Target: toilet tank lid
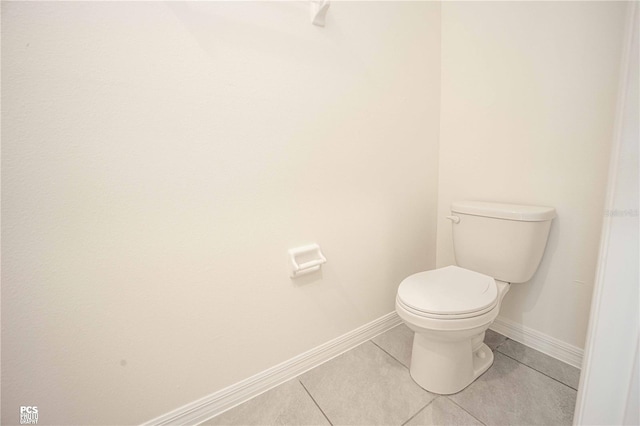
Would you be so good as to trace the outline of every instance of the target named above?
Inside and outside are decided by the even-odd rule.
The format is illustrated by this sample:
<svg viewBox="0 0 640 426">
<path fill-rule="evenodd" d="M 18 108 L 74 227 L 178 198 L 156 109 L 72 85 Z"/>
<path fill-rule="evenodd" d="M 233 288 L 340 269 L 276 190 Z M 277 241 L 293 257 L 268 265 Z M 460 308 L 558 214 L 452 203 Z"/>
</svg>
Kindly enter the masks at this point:
<svg viewBox="0 0 640 426">
<path fill-rule="evenodd" d="M 546 206 L 521 205 L 478 201 L 460 201 L 452 203 L 451 212 L 487 217 L 509 220 L 524 221 L 545 221 L 552 220 L 556 215 L 555 208 Z"/>
</svg>

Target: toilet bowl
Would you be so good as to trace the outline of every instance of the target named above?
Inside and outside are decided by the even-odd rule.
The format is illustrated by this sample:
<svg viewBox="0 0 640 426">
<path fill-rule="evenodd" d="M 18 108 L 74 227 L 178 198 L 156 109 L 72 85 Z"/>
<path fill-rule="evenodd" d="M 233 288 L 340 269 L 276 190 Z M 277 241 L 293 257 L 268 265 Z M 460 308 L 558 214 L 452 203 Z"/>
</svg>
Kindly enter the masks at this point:
<svg viewBox="0 0 640 426">
<path fill-rule="evenodd" d="M 410 369 L 411 376 L 415 382 L 425 389 L 438 394 L 450 394 L 458 392 L 466 387 L 489 368 L 493 361 L 493 353 L 483 342 L 485 332 L 498 314 L 501 300 L 510 288 L 508 283 L 497 281 L 488 276 L 454 266 L 449 266 L 444 268 L 418 273 L 407 278 L 400 284 L 396 299 L 396 311 L 407 326 L 415 332 Z"/>
<path fill-rule="evenodd" d="M 491 366 L 494 358 L 491 350 L 483 343 L 485 332 L 498 315 L 503 298 L 513 283 L 525 283 L 532 278 L 542 259 L 555 211 L 553 207 L 520 205 L 477 201 L 465 201 L 452 204 L 449 219 L 452 223 L 453 247 L 457 265 L 417 273 L 405 278 L 399 286 L 396 298 L 396 313 L 414 333 L 410 370 L 411 376 L 416 383 L 428 391 L 440 394 L 452 394 L 460 391 L 470 384 Z"/>
</svg>

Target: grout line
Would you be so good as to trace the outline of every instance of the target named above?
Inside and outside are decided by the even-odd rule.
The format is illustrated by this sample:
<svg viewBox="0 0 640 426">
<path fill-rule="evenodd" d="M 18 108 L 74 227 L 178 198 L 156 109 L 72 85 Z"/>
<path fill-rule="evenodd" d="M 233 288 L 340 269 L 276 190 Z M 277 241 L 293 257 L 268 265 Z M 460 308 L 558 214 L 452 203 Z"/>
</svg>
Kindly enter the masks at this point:
<svg viewBox="0 0 640 426">
<path fill-rule="evenodd" d="M 496 350 L 509 340 L 511 339 L 507 338 L 509 337 L 504 336 L 502 336 L 506 338 L 501 342 L 493 349 L 491 350 L 495 351 Z"/>
<path fill-rule="evenodd" d="M 532 370 L 537 372 L 563 385 L 575 391 L 577 391 L 577 389 L 565 383 L 560 380 L 553 377 L 548 374 L 533 367 L 509 355 L 497 350 L 497 347 L 496 349 L 500 354 L 505 356 Z"/>
<path fill-rule="evenodd" d="M 396 361 L 403 367 L 408 370 L 408 367 L 406 366 L 398 359 L 390 353 L 388 352 L 383 348 L 377 344 L 372 340 L 369 341 L 372 343 L 381 350 L 391 357 Z"/>
<path fill-rule="evenodd" d="M 402 424 L 401 426 L 404 426 L 419 414 L 430 405 L 437 399 L 441 396 L 440 395 L 434 394 L 436 396 L 432 400 L 428 402 L 425 406 L 421 408 L 413 415 L 403 423 Z"/>
<path fill-rule="evenodd" d="M 446 398 L 455 405 L 457 406 L 472 417 L 473 418 L 483 425 L 487 426 L 486 425 L 486 424 L 480 420 L 466 409 L 452 399 L 447 397 L 448 396 L 442 396 Z"/>
<path fill-rule="evenodd" d="M 302 386 L 307 393 L 318 408 L 330 425 L 333 426 L 333 424 L 330 420 L 326 414 L 322 409 L 318 403 L 300 379 L 298 379 L 298 381 Z"/>
</svg>

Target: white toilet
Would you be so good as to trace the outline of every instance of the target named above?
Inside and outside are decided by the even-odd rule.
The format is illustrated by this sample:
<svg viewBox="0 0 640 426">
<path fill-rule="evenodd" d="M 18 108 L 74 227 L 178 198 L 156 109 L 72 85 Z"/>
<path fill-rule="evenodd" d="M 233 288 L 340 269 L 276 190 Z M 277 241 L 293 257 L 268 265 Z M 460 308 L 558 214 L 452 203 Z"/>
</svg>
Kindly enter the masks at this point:
<svg viewBox="0 0 640 426">
<path fill-rule="evenodd" d="M 440 394 L 451 394 L 461 391 L 489 368 L 493 362 L 493 352 L 483 343 L 485 332 L 498 314 L 502 300 L 509 289 L 510 283 L 523 283 L 529 281 L 537 269 L 543 255 L 555 209 L 551 207 L 516 205 L 473 201 L 453 202 L 451 209 L 452 215 L 447 217 L 452 221 L 454 250 L 457 266 L 449 266 L 414 274 L 403 280 L 398 289 L 396 300 L 396 311 L 405 324 L 415 332 L 410 372 L 415 382 L 428 391 Z"/>
</svg>

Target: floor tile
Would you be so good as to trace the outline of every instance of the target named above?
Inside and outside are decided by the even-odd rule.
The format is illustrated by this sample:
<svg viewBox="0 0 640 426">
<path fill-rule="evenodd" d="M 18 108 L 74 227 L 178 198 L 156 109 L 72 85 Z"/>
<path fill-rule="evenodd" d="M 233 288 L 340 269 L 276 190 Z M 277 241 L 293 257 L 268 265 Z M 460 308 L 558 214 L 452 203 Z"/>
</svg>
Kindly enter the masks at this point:
<svg viewBox="0 0 640 426">
<path fill-rule="evenodd" d="M 408 368 L 410 367 L 413 340 L 414 332 L 404 324 L 401 324 L 372 339 L 373 342 Z M 485 336 L 484 342 L 493 350 L 509 339 L 504 336 L 492 330 L 487 330 Z"/>
<path fill-rule="evenodd" d="M 393 425 L 401 425 L 432 400 L 435 396 L 419 387 L 410 377 L 408 369 L 373 343 L 369 341 L 300 376 L 300 380 L 332 423 L 343 425 Z"/>
<path fill-rule="evenodd" d="M 493 351 L 507 340 L 507 337 L 492 330 L 488 329 L 485 334 L 484 343 Z"/>
<path fill-rule="evenodd" d="M 445 426 L 482 426 L 482 423 L 454 403 L 447 397 L 441 396 L 436 399 L 409 421 L 405 426 L 419 426 L 417 425 L 432 426 L 438 425 Z"/>
<path fill-rule="evenodd" d="M 409 369 L 411 357 L 414 332 L 404 324 L 401 324 L 372 339 L 373 342 L 396 359 L 406 367 Z"/>
<path fill-rule="evenodd" d="M 496 351 L 493 366 L 484 374 L 468 387 L 457 394 L 448 397 L 472 415 L 487 425 L 571 425 L 577 391 L 530 368 Z"/>
<path fill-rule="evenodd" d="M 580 376 L 580 370 L 574 367 L 513 340 L 508 340 L 499 347 L 498 351 L 508 356 L 569 386 L 574 389 L 578 388 Z"/>
<path fill-rule="evenodd" d="M 301 384 L 297 379 L 293 379 L 250 400 L 202 424 L 205 425 L 326 425 L 330 424 Z"/>
</svg>

